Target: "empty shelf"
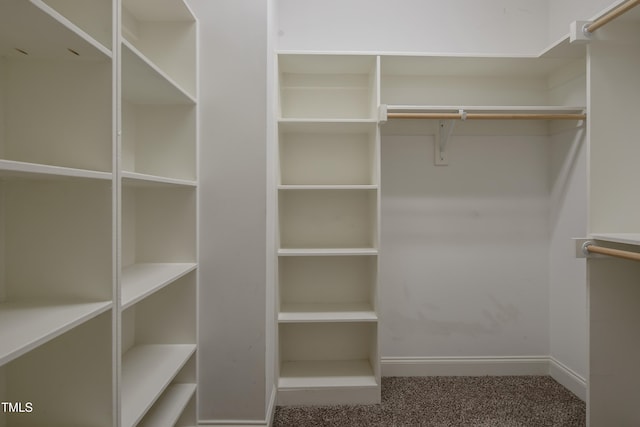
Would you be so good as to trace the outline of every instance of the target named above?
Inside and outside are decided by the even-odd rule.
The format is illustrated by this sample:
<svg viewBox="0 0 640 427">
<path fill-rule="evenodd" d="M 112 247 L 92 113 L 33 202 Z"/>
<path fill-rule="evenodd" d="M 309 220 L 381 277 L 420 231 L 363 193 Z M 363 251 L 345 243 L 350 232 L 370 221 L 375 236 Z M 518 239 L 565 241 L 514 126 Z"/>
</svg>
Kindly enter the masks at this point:
<svg viewBox="0 0 640 427">
<path fill-rule="evenodd" d="M 288 388 L 315 388 L 356 387 L 376 387 L 377 385 L 374 373 L 368 360 L 348 360 L 346 361 L 298 361 L 282 362 L 280 370 L 279 388 L 283 389 Z"/>
<path fill-rule="evenodd" d="M 121 175 L 122 176 L 123 184 L 129 186 L 188 186 L 193 187 L 197 186 L 196 181 L 176 178 L 144 174 L 133 172 L 123 171 Z"/>
<path fill-rule="evenodd" d="M 67 178 L 79 178 L 109 180 L 112 179 L 112 173 L 106 172 L 71 168 L 25 162 L 6 160 L 0 160 L 0 178 L 58 178 L 62 177 Z"/>
<path fill-rule="evenodd" d="M 194 270 L 198 265 L 195 263 L 141 263 L 129 266 L 124 269 L 122 275 L 122 308 L 125 309 L 135 303 Z"/>
<path fill-rule="evenodd" d="M 327 322 L 374 322 L 378 320 L 378 316 L 369 303 L 336 303 L 334 304 L 283 304 L 278 318 L 280 323 Z"/>
<path fill-rule="evenodd" d="M 190 399 L 194 396 L 196 389 L 196 384 L 173 384 L 168 387 L 164 393 L 158 400 L 143 420 L 138 426 L 141 427 L 173 427 L 181 416 Z"/>
<path fill-rule="evenodd" d="M 123 427 L 131 427 L 137 424 L 160 396 L 180 370 L 196 350 L 196 344 L 177 344 L 173 345 L 141 345 L 133 347 L 122 356 L 122 408 L 121 419 Z"/>
<path fill-rule="evenodd" d="M 640 245 L 640 233 L 598 233 L 594 234 L 591 234 L 591 237 L 596 240 L 606 241 L 614 243 L 619 243 L 633 245 Z"/>
<path fill-rule="evenodd" d="M 327 248 L 329 249 L 321 248 L 304 248 L 294 249 L 284 248 L 278 250 L 278 255 L 281 256 L 345 256 L 374 255 L 378 255 L 378 250 L 374 248 Z"/>
<path fill-rule="evenodd" d="M 0 303 L 0 365 L 3 365 L 27 352 L 102 313 L 111 308 L 112 302 L 45 301 L 19 301 L 19 302 Z"/>
</svg>

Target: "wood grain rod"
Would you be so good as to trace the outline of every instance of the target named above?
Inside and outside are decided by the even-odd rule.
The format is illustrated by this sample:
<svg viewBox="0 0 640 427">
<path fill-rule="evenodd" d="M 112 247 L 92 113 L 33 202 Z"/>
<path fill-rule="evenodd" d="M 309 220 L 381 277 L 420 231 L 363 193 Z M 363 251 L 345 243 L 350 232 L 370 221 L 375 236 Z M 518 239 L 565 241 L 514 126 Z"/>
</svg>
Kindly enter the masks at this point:
<svg viewBox="0 0 640 427">
<path fill-rule="evenodd" d="M 605 25 L 616 18 L 630 10 L 634 7 L 640 5 L 640 0 L 630 0 L 620 5 L 611 11 L 596 20 L 587 26 L 586 29 L 589 33 L 591 33 Z"/>
<path fill-rule="evenodd" d="M 591 253 L 595 253 L 624 259 L 636 261 L 640 261 L 640 253 L 633 252 L 603 247 L 592 245 L 587 245 L 586 250 Z"/>
<path fill-rule="evenodd" d="M 586 120 L 586 114 L 562 113 L 553 114 L 549 113 L 466 113 L 466 120 Z M 387 119 L 440 119 L 444 120 L 459 119 L 463 119 L 463 115 L 459 113 L 437 113 L 387 113 Z"/>
</svg>

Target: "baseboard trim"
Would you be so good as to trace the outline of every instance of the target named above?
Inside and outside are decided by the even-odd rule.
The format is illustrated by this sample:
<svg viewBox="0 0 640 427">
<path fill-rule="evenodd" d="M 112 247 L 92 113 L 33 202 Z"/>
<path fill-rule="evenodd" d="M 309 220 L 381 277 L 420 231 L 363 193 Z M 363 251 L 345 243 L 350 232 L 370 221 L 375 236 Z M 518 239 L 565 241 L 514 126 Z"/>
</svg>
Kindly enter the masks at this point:
<svg viewBox="0 0 640 427">
<path fill-rule="evenodd" d="M 199 420 L 198 425 L 199 426 L 235 427 L 256 427 L 254 426 L 268 427 L 272 426 L 275 413 L 277 393 L 275 385 L 272 389 L 271 394 L 267 408 L 265 420 Z"/>
<path fill-rule="evenodd" d="M 490 357 L 383 357 L 381 360 L 382 376 L 475 376 L 494 375 L 498 376 L 511 375 L 549 375 L 549 356 L 512 356 L 508 357 L 494 356 Z"/>
<path fill-rule="evenodd" d="M 587 392 L 587 383 L 586 379 L 553 357 L 549 357 L 549 375 L 582 400 L 586 402 Z"/>
</svg>

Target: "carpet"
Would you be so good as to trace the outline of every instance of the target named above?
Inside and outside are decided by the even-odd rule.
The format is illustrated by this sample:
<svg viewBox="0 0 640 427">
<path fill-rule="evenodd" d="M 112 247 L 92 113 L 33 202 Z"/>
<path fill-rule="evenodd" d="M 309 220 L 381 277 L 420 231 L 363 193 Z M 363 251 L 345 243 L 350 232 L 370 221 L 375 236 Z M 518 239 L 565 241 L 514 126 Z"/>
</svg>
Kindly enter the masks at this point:
<svg viewBox="0 0 640 427">
<path fill-rule="evenodd" d="M 277 406 L 272 427 L 312 427 L 316 426 L 357 427 L 454 427 L 538 427 L 555 426 L 580 427 L 586 425 L 586 404 L 549 376 L 483 376 L 476 377 L 382 377 L 382 402 L 378 405 L 312 406 Z"/>
</svg>

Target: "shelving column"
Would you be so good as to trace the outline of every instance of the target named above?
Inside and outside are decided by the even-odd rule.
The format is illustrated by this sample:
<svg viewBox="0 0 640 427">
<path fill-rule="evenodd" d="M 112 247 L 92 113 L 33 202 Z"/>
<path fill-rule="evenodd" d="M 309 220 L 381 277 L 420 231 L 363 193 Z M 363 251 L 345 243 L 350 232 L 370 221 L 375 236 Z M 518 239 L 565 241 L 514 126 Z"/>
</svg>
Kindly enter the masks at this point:
<svg viewBox="0 0 640 427">
<path fill-rule="evenodd" d="M 0 411 L 0 426 L 52 425 L 80 425 L 113 426 L 113 360 L 114 336 L 112 328 L 114 279 L 112 250 L 113 174 L 112 142 L 114 133 L 112 93 L 112 44 L 113 4 L 111 0 L 94 0 L 86 3 L 49 0 L 7 0 L 0 3 L 0 401 L 9 402 L 19 410 Z"/>
<path fill-rule="evenodd" d="M 121 17 L 121 118 L 122 128 L 119 175 L 121 180 L 119 253 L 121 266 L 118 312 L 120 321 L 120 426 L 184 426 L 196 424 L 197 286 L 197 75 L 197 21 L 183 0 L 173 0 L 160 3 L 150 0 L 122 0 Z"/>
<path fill-rule="evenodd" d="M 378 101 L 378 59 L 372 56 L 279 54 L 280 106 L 279 129 L 278 244 L 278 284 L 279 359 L 278 404 L 376 403 L 380 401 L 380 376 L 378 342 L 377 286 L 379 218 L 379 138 L 376 117 Z"/>
</svg>

